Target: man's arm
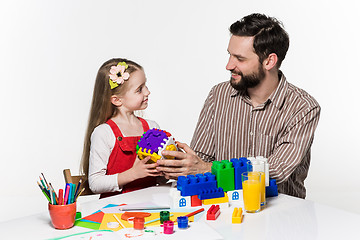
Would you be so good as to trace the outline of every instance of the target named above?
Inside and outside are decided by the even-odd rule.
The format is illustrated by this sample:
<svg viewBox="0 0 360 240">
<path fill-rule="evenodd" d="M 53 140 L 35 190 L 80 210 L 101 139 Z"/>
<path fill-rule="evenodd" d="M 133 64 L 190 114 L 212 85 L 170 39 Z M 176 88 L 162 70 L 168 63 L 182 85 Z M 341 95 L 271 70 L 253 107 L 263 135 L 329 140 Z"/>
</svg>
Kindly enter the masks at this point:
<svg viewBox="0 0 360 240">
<path fill-rule="evenodd" d="M 190 175 L 190 174 L 194 175 L 200 173 L 211 172 L 212 163 L 206 162 L 201 159 L 196 154 L 187 144 L 183 143 L 177 142 L 177 145 L 181 151 L 167 151 L 165 150 L 161 153 L 165 156 L 175 157 L 175 160 L 167 159 L 161 159 L 157 161 L 158 166 L 156 169 L 164 173 L 164 176 L 168 179 L 177 179 L 178 176 Z"/>
<path fill-rule="evenodd" d="M 314 133 L 318 123 L 320 114 L 320 106 L 316 106 L 309 109 L 299 112 L 292 122 L 293 122 L 288 128 L 288 132 L 275 143 L 274 150 L 272 155 L 268 157 L 268 161 L 270 166 L 269 172 L 271 177 L 276 179 L 278 184 L 279 184 L 287 180 L 288 178 L 302 162 L 302 161 L 309 150 L 313 141 Z"/>
</svg>

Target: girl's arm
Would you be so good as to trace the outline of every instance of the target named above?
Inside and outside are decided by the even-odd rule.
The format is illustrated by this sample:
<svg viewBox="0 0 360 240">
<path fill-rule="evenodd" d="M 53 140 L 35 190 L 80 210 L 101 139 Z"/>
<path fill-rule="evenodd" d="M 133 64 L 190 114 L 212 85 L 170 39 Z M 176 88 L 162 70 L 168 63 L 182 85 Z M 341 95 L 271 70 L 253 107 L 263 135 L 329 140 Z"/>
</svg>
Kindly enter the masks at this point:
<svg viewBox="0 0 360 240">
<path fill-rule="evenodd" d="M 118 178 L 117 174 L 111 175 L 106 175 L 108 161 L 111 153 L 115 144 L 115 137 L 110 127 L 106 124 L 102 124 L 96 128 L 95 128 L 91 136 L 91 142 L 89 162 L 89 176 L 88 178 L 89 182 L 89 186 L 93 193 L 99 193 L 121 191 L 121 189 L 118 184 Z"/>
</svg>

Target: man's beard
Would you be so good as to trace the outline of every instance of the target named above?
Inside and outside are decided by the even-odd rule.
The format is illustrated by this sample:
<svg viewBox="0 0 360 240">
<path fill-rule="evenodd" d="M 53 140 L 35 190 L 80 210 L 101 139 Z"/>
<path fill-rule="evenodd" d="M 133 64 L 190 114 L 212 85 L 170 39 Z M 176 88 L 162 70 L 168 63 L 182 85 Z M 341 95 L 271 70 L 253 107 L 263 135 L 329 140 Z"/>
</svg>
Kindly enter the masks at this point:
<svg viewBox="0 0 360 240">
<path fill-rule="evenodd" d="M 240 94 L 244 94 L 246 93 L 248 88 L 253 88 L 260 84 L 260 83 L 265 77 L 265 72 L 263 69 L 261 64 L 260 63 L 258 70 L 258 71 L 248 75 L 244 75 L 242 72 L 230 71 L 233 73 L 237 74 L 241 76 L 241 80 L 240 78 L 239 82 L 235 82 L 235 79 L 231 77 L 230 82 L 231 86 L 238 91 L 239 91 Z"/>
</svg>

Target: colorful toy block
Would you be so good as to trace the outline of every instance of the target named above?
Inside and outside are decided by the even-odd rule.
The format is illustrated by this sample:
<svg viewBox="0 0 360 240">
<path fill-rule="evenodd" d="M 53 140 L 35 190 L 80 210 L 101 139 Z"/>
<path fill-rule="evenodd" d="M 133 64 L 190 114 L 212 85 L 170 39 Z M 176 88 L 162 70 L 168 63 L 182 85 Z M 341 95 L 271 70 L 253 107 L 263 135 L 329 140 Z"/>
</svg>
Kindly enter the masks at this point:
<svg viewBox="0 0 360 240">
<path fill-rule="evenodd" d="M 227 205 L 229 201 L 227 193 L 225 191 L 224 196 L 225 197 L 215 198 L 202 200 L 204 206 L 205 205 L 210 205 L 214 204 L 227 203 Z"/>
<path fill-rule="evenodd" d="M 234 190 L 232 191 L 228 191 L 227 194 L 228 195 L 229 203 L 231 203 L 231 205 L 242 206 L 244 206 L 243 199 L 243 190 Z"/>
<path fill-rule="evenodd" d="M 234 210 L 232 216 L 232 223 L 235 224 L 240 224 L 242 221 L 243 216 L 242 213 L 242 208 L 234 208 Z"/>
<path fill-rule="evenodd" d="M 163 158 L 161 151 L 166 150 L 177 151 L 178 149 L 175 143 L 175 140 L 170 133 L 159 129 L 153 128 L 145 132 L 138 142 L 136 149 L 138 155 L 140 159 L 143 159 L 148 156 L 152 157 L 147 163 L 153 163 L 162 158 Z"/>
<path fill-rule="evenodd" d="M 202 206 L 202 199 L 201 201 L 198 197 L 198 195 L 195 195 L 191 196 L 191 207 Z"/>
<path fill-rule="evenodd" d="M 269 186 L 266 187 L 266 197 L 271 197 L 278 196 L 278 188 L 276 184 L 276 180 L 270 178 L 269 182 Z"/>
<path fill-rule="evenodd" d="M 217 182 L 215 177 L 216 176 L 211 173 L 207 172 L 209 173 L 192 175 L 184 176 L 179 176 L 177 182 L 177 189 L 181 192 L 181 196 L 187 196 L 200 195 L 204 190 L 211 189 L 216 189 L 217 187 Z"/>
<path fill-rule="evenodd" d="M 228 160 L 222 160 L 221 162 L 219 161 L 214 161 L 211 169 L 212 173 L 216 176 L 217 182 L 217 187 L 222 187 L 225 192 L 234 190 L 235 188 L 235 183 L 234 172 L 233 163 Z"/>
<path fill-rule="evenodd" d="M 170 190 L 170 196 L 172 200 L 172 207 L 175 208 L 187 208 L 191 207 L 191 197 L 189 196 L 181 196 L 179 191 L 176 190 L 178 189 L 172 188 Z"/>
<path fill-rule="evenodd" d="M 200 200 L 210 199 L 213 198 L 217 198 L 224 197 L 224 192 L 222 188 L 217 188 L 215 189 L 206 189 L 201 192 L 198 196 Z"/>
<path fill-rule="evenodd" d="M 242 173 L 247 171 L 247 161 L 249 161 L 247 158 L 243 157 L 238 159 L 237 158 L 233 158 L 230 160 L 233 164 L 234 170 L 234 176 L 235 190 L 242 189 L 242 184 L 241 175 Z"/>
<path fill-rule="evenodd" d="M 219 205 L 213 205 L 208 209 L 206 219 L 209 220 L 216 220 L 220 214 L 220 209 Z"/>
</svg>

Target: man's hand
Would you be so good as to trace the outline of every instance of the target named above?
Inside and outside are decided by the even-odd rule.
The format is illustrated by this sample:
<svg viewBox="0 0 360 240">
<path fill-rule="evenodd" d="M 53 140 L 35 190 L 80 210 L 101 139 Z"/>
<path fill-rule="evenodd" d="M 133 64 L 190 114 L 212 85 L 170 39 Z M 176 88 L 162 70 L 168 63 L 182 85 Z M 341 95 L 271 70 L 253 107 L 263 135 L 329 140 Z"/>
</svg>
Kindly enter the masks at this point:
<svg viewBox="0 0 360 240">
<path fill-rule="evenodd" d="M 165 150 L 161 152 L 164 157 L 175 157 L 175 160 L 167 159 L 161 159 L 157 161 L 158 168 L 156 167 L 157 170 L 163 172 L 167 179 L 177 179 L 178 176 L 202 173 L 209 172 L 211 171 L 211 163 L 205 162 L 201 159 L 196 154 L 187 144 L 183 143 L 177 142 L 177 146 L 181 151 L 167 151 Z"/>
</svg>

